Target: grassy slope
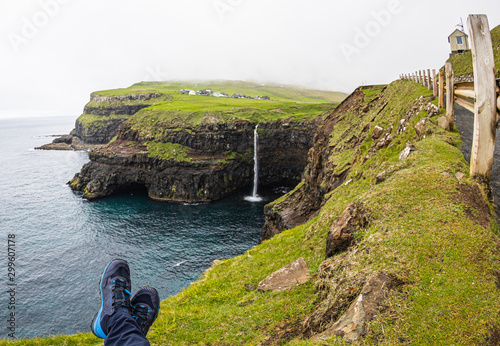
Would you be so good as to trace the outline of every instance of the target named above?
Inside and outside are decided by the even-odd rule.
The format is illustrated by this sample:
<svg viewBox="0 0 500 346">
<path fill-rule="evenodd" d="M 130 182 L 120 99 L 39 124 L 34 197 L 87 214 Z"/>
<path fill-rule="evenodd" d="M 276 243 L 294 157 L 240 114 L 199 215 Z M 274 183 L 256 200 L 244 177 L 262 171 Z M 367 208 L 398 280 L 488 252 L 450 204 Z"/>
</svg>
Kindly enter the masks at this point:
<svg viewBox="0 0 500 346">
<path fill-rule="evenodd" d="M 347 256 L 351 259 L 337 275 L 353 275 L 383 271 L 396 274 L 406 282 L 402 289 L 395 291 L 385 303 L 386 307 L 369 326 L 368 343 L 401 344 L 484 344 L 491 328 L 497 326 L 499 293 L 495 274 L 500 268 L 495 222 L 491 227 L 482 227 L 467 217 L 466 212 L 478 213 L 457 199 L 458 182 L 453 176 L 457 171 L 467 174 L 468 166 L 458 148 L 459 136 L 457 132 L 445 133 L 432 124 L 428 125 L 435 133 L 416 143 L 413 125 L 426 114 L 424 110 L 413 120 L 407 130 L 396 139 L 392 148 L 384 149 L 364 163 L 358 162 L 351 171 L 352 184 L 335 189 L 318 216 L 306 224 L 280 234 L 238 257 L 214 263 L 201 279 L 179 294 L 162 302 L 160 316 L 148 335 L 153 345 L 188 345 L 199 344 L 226 345 L 255 344 L 274 332 L 276 326 L 302 321 L 319 304 L 313 281 L 289 291 L 274 293 L 248 292 L 243 285 L 247 283 L 255 285 L 269 274 L 301 256 L 305 258 L 313 274 L 318 273 L 319 265 L 323 262 L 326 234 L 331 224 L 351 201 L 362 201 L 371 210 L 374 219 L 370 227 L 359 234 L 357 250 L 337 255 L 328 261 L 333 267 Z M 427 90 L 413 83 L 401 81 L 390 85 L 384 94 L 389 103 L 381 113 L 377 108 L 371 110 L 375 123 L 385 127 L 398 124 L 400 114 L 404 113 L 419 95 L 430 96 Z M 87 333 L 73 336 L 0 343 L 0 344 L 55 345 L 100 344 L 99 340 Z M 418 148 L 403 162 L 398 162 L 398 156 L 409 139 Z M 383 170 L 393 171 L 385 182 L 376 185 L 374 177 Z M 361 145 L 360 157 L 364 157 L 371 144 L 370 136 Z M 290 340 L 290 345 L 309 345 L 314 343 L 306 340 Z M 342 344 L 342 340 L 334 339 L 320 344 Z M 357 114 L 345 116 L 345 122 L 353 121 Z M 475 185 L 466 178 L 465 184 Z M 449 172 L 452 176 L 445 176 L 442 172 Z"/>
<path fill-rule="evenodd" d="M 472 55 L 471 51 L 464 54 L 452 56 L 448 61 L 452 63 L 454 67 L 454 72 L 456 77 L 465 75 L 469 75 L 473 74 L 472 59 Z M 495 58 L 495 69 L 496 77 L 500 79 L 500 26 L 496 26 L 491 32 L 493 45 L 493 49 Z"/>
</svg>

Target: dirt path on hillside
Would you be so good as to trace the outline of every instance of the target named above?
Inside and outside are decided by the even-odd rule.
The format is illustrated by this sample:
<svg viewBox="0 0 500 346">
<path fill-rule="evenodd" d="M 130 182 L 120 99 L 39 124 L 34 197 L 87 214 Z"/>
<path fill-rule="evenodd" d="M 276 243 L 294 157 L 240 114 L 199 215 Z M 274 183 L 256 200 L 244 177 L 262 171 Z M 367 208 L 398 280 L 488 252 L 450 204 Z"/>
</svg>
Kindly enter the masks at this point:
<svg viewBox="0 0 500 346">
<path fill-rule="evenodd" d="M 463 143 L 461 147 L 461 150 L 466 160 L 470 163 L 471 151 L 473 135 L 474 121 L 474 114 L 466 109 L 455 103 L 455 124 L 461 136 Z M 495 150 L 493 167 L 490 186 L 491 185 L 495 203 L 498 207 L 500 200 L 500 131 L 497 129 L 496 136 Z M 497 216 L 500 217 L 500 209 L 497 208 Z"/>
</svg>

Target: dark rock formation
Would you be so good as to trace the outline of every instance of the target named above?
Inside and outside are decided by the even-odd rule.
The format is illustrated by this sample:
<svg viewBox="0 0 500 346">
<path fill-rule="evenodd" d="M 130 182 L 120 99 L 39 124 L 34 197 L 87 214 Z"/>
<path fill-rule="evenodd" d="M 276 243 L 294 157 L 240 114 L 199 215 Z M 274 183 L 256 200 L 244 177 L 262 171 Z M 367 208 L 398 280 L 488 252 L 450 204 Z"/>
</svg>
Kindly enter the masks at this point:
<svg viewBox="0 0 500 346">
<path fill-rule="evenodd" d="M 151 156 L 144 144 L 155 139 L 125 122 L 119 128 L 117 140 L 105 146 L 92 150 L 89 155 L 91 162 L 85 165 L 70 183 L 72 189 L 84 192 L 84 197 L 89 199 L 100 198 L 137 185 L 144 186 L 148 191 L 149 196 L 154 199 L 181 202 L 207 202 L 220 199 L 232 192 L 251 184 L 253 179 L 253 141 L 255 124 L 239 120 L 234 122 L 202 124 L 192 128 L 162 128 L 161 143 L 171 143 L 188 148 L 187 160 L 177 160 Z M 300 181 L 303 170 L 306 164 L 308 150 L 312 145 L 313 134 L 316 126 L 314 122 L 280 121 L 259 124 L 259 181 L 261 185 L 276 185 L 281 184 L 292 186 Z"/>
<path fill-rule="evenodd" d="M 157 93 L 149 93 L 125 95 L 105 97 L 93 93 L 89 102 L 84 108 L 84 114 L 75 122 L 75 128 L 71 134 L 80 139 L 87 144 L 106 144 L 117 135 L 119 126 L 133 115 L 141 110 L 150 106 L 156 102 L 167 100 L 171 98 L 170 96 Z M 92 121 L 89 121 L 85 115 L 93 115 Z"/>
<path fill-rule="evenodd" d="M 194 163 L 185 163 L 148 157 L 147 152 L 130 153 L 129 157 L 99 157 L 95 149 L 91 157 L 93 160 L 85 165 L 72 181 L 70 186 L 75 190 L 82 191 L 86 199 L 94 199 L 107 196 L 120 191 L 129 189 L 134 186 L 144 186 L 148 191 L 149 196 L 154 199 L 181 202 L 207 202 L 223 198 L 227 194 L 237 189 L 245 186 L 245 182 L 251 178 L 252 167 L 248 165 L 242 165 L 235 162 L 222 166 L 210 165 L 204 162 Z"/>
<path fill-rule="evenodd" d="M 98 145 L 106 144 L 117 135 L 119 127 L 122 123 L 141 110 L 150 106 L 156 102 L 167 100 L 172 96 L 156 93 L 148 93 L 114 96 L 106 97 L 93 93 L 89 102 L 84 108 L 84 113 L 75 121 L 75 127 L 70 134 L 55 139 L 52 143 L 41 146 L 35 149 L 52 150 L 86 150 Z"/>
</svg>

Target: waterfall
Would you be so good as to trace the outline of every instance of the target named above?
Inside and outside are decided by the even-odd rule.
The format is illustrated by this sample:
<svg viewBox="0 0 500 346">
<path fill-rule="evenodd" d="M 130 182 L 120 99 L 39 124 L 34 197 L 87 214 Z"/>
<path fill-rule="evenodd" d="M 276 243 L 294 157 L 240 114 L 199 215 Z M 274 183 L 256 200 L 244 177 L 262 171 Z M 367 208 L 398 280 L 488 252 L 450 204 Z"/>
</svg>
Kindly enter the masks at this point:
<svg viewBox="0 0 500 346">
<path fill-rule="evenodd" d="M 257 124 L 254 130 L 254 170 L 253 191 L 252 196 L 248 196 L 244 199 L 251 202 L 258 202 L 262 201 L 262 198 L 257 195 L 258 185 L 258 172 L 259 168 L 258 163 L 258 153 L 259 141 L 258 130 L 258 126 Z"/>
<path fill-rule="evenodd" d="M 258 125 L 257 125 L 254 130 L 254 175 L 253 188 L 253 192 L 252 196 L 253 198 L 257 198 L 258 180 L 258 139 L 259 141 L 258 132 Z"/>
</svg>

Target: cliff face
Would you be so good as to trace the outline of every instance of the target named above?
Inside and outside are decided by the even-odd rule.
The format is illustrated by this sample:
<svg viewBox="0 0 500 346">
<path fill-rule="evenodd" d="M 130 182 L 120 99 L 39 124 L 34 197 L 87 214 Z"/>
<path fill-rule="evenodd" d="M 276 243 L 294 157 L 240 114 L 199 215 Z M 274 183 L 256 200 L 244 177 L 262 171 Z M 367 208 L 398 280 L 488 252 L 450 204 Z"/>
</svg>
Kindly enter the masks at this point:
<svg viewBox="0 0 500 346">
<path fill-rule="evenodd" d="M 78 118 L 75 123 L 75 128 L 70 135 L 78 138 L 86 144 L 106 144 L 117 135 L 119 126 L 133 115 L 145 108 L 149 107 L 155 103 L 171 99 L 168 95 L 156 93 L 142 93 L 137 94 L 114 96 L 102 96 L 95 94 L 91 94 L 90 102 L 85 106 L 83 115 Z"/>
<path fill-rule="evenodd" d="M 402 119 L 399 124 L 389 123 L 385 124 L 379 120 L 381 127 L 373 123 L 384 111 L 393 95 L 385 95 L 385 87 L 365 87 L 356 90 L 345 100 L 327 117 L 319 128 L 314 138 L 314 144 L 310 152 L 302 183 L 285 197 L 266 206 L 265 210 L 266 220 L 262 234 L 262 240 L 266 240 L 283 231 L 302 224 L 315 216 L 328 199 L 329 194 L 343 184 L 349 184 L 353 179 L 345 180 L 349 175 L 357 178 L 358 172 L 351 172 L 351 168 L 357 164 L 362 164 L 381 150 L 394 145 L 393 140 L 404 131 L 417 113 L 428 108 L 429 116 L 435 116 L 439 110 L 427 100 L 416 100 L 413 105 L 407 106 L 410 110 L 401 115 Z M 371 137 L 371 146 L 367 148 L 361 144 Z M 395 141 L 400 144 L 403 139 L 399 138 Z"/>
<path fill-rule="evenodd" d="M 83 115 L 79 117 L 72 135 L 64 139 L 64 143 L 56 143 L 58 148 L 81 143 L 98 145 L 89 155 L 91 160 L 71 182 L 72 189 L 84 192 L 84 197 L 90 199 L 103 197 L 132 187 L 141 186 L 147 190 L 151 198 L 170 201 L 189 202 L 206 202 L 219 199 L 240 188 L 251 185 L 253 181 L 254 129 L 258 124 L 259 146 L 259 186 L 280 185 L 293 186 L 300 181 L 306 164 L 308 151 L 312 145 L 319 118 L 334 108 L 334 104 L 325 101 L 325 97 L 335 93 L 293 89 L 282 87 L 268 87 L 241 82 L 215 82 L 211 87 L 186 83 L 159 83 L 138 83 L 128 88 L 96 92 L 85 107 Z M 266 101 L 262 97 L 224 98 L 197 95 L 192 97 L 185 92 L 187 86 L 199 89 L 213 89 L 238 94 L 266 95 Z"/>
<path fill-rule="evenodd" d="M 314 139 L 314 144 L 309 153 L 308 163 L 304 173 L 304 181 L 283 200 L 265 206 L 266 222 L 263 229 L 262 240 L 268 239 L 283 231 L 304 223 L 313 216 L 323 204 L 325 195 L 343 183 L 355 159 L 353 155 L 359 151 L 358 145 L 366 138 L 369 128 L 369 119 L 363 119 L 363 115 L 367 113 L 365 108 L 363 113 L 365 94 L 361 89 L 357 89 L 329 115 L 318 129 Z M 349 128 L 336 128 L 337 123 L 343 119 L 349 111 L 359 114 L 360 119 Z M 341 132 L 336 136 L 342 139 L 342 145 L 332 145 L 330 138 L 334 130 Z M 345 162 L 340 164 L 334 159 L 342 155 Z"/>
<path fill-rule="evenodd" d="M 154 199 L 181 202 L 206 202 L 220 199 L 232 192 L 251 184 L 253 180 L 253 153 L 255 124 L 240 120 L 235 122 L 202 124 L 191 128 L 172 128 L 167 125 L 163 128 L 154 130 L 163 134 L 161 139 L 152 137 L 126 121 L 120 126 L 116 140 L 107 145 L 93 150 L 89 155 L 91 162 L 85 165 L 71 182 L 71 187 L 75 190 L 84 192 L 84 197 L 90 199 L 102 197 L 139 185 L 146 188 L 150 197 Z M 312 121 L 295 122 L 284 120 L 259 124 L 259 180 L 262 185 L 272 185 L 283 184 L 291 186 L 299 182 L 306 163 L 307 153 L 312 144 L 316 123 Z"/>
</svg>

